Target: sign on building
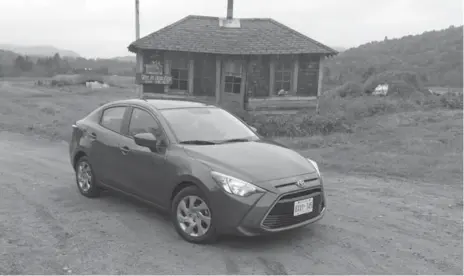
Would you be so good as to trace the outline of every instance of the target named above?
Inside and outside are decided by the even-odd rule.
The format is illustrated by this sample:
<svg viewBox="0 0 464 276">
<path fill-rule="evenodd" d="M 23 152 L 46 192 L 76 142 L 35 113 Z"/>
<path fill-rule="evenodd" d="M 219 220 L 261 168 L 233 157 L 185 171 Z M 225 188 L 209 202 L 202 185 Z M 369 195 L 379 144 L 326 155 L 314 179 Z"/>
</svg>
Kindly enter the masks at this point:
<svg viewBox="0 0 464 276">
<path fill-rule="evenodd" d="M 144 84 L 157 84 L 168 85 L 172 84 L 172 76 L 162 75 L 161 75 L 141 74 L 140 81 Z"/>
<path fill-rule="evenodd" d="M 145 64 L 145 73 L 155 75 L 163 75 L 163 65 L 161 61 L 154 61 L 150 64 Z"/>
</svg>

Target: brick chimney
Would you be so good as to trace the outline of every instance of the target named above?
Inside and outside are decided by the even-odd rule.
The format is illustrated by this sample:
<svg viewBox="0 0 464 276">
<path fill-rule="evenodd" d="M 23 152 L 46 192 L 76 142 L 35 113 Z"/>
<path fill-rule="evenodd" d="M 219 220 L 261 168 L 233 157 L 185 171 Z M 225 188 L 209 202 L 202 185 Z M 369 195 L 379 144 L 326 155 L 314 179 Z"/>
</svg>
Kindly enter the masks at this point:
<svg viewBox="0 0 464 276">
<path fill-rule="evenodd" d="M 227 9 L 227 19 L 230 20 L 233 18 L 233 0 L 228 0 Z"/>
</svg>

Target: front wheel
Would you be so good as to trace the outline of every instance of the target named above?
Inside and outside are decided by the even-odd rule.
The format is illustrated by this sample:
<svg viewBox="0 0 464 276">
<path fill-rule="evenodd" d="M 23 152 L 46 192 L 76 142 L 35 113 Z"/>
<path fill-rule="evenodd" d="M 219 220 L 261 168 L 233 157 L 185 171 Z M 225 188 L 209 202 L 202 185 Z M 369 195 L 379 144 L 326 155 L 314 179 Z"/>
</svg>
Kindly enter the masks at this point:
<svg viewBox="0 0 464 276">
<path fill-rule="evenodd" d="M 98 197 L 100 194 L 100 189 L 96 184 L 96 180 L 90 163 L 87 157 L 83 155 L 76 164 L 75 175 L 76 173 L 76 182 L 80 193 L 85 196 L 91 198 Z"/>
<path fill-rule="evenodd" d="M 216 238 L 216 232 L 212 218 L 212 213 L 207 200 L 199 188 L 195 186 L 188 186 L 180 191 L 174 198 L 172 204 L 171 217 L 176 230 L 183 239 L 189 242 L 201 244 L 213 242 Z"/>
</svg>

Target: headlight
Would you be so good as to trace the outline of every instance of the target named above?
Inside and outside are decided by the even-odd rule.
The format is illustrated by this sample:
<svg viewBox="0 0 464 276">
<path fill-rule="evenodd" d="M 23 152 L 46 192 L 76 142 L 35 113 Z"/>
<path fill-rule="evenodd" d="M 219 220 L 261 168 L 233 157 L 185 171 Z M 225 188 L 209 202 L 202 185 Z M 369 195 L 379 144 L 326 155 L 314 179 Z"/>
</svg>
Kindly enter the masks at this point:
<svg viewBox="0 0 464 276">
<path fill-rule="evenodd" d="M 306 159 L 312 164 L 316 171 L 319 176 L 321 175 L 317 164 L 316 162 L 308 158 Z"/>
<path fill-rule="evenodd" d="M 248 196 L 255 193 L 264 192 L 264 190 L 252 184 L 236 178 L 221 173 L 215 172 L 211 172 L 212 176 L 215 181 L 228 193 L 244 197 Z"/>
</svg>

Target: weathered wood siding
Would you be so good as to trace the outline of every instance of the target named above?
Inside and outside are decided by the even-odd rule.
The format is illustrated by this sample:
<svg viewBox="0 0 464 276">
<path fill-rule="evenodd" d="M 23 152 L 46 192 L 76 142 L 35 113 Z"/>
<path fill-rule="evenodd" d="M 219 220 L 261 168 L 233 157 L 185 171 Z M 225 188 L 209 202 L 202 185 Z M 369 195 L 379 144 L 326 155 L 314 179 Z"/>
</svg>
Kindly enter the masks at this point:
<svg viewBox="0 0 464 276">
<path fill-rule="evenodd" d="M 215 96 L 216 78 L 216 60 L 214 55 L 210 54 L 193 54 L 194 62 L 194 84 L 193 95 L 198 96 Z"/>
<path fill-rule="evenodd" d="M 270 64 L 270 56 L 255 56 L 250 59 L 248 66 L 247 87 L 247 92 L 251 92 L 251 97 L 261 98 L 269 96 L 270 72 L 269 68 Z"/>
</svg>

